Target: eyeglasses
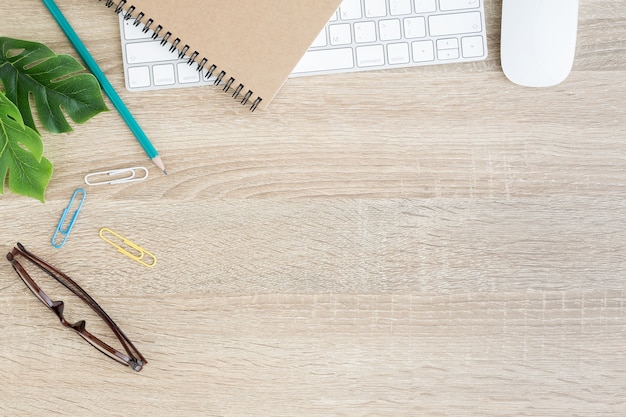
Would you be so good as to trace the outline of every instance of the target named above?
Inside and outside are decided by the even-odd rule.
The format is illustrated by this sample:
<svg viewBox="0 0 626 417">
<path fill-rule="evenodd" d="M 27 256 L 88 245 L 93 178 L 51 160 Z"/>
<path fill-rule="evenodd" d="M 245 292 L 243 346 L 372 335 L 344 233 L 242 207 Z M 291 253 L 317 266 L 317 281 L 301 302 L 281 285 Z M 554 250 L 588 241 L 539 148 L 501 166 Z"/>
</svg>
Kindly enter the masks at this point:
<svg viewBox="0 0 626 417">
<path fill-rule="evenodd" d="M 23 245 L 18 242 L 11 252 L 7 253 L 7 258 L 17 273 L 26 285 L 40 301 L 56 314 L 63 326 L 73 329 L 85 340 L 105 355 L 121 364 L 128 366 L 135 371 L 139 372 L 147 361 L 123 332 L 100 306 L 75 282 L 71 278 L 48 263 L 25 249 Z M 18 254 L 34 264 L 77 296 L 93 310 L 107 325 L 121 344 L 126 353 L 114 348 L 86 330 L 84 319 L 72 324 L 65 320 L 64 313 L 64 301 L 52 301 L 30 276 L 16 257 Z"/>
</svg>

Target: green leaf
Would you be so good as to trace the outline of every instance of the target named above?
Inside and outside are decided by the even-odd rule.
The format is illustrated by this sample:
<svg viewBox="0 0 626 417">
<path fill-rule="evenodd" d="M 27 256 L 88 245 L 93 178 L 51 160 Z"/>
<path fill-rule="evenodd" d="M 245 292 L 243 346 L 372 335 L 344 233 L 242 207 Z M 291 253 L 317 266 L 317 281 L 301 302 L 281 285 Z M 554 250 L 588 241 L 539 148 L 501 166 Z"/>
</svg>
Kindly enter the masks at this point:
<svg viewBox="0 0 626 417">
<path fill-rule="evenodd" d="M 53 172 L 53 166 L 43 155 L 43 144 L 39 135 L 36 131 L 25 125 L 17 106 L 8 99 L 4 94 L 0 91 L 0 194 L 4 194 L 4 186 L 8 173 L 9 181 L 9 189 L 14 193 L 35 198 L 44 203 L 44 194 Z"/>
<path fill-rule="evenodd" d="M 36 130 L 30 105 L 32 96 L 40 121 L 46 130 L 56 133 L 68 132 L 72 130 L 65 117 L 64 110 L 75 123 L 83 123 L 100 112 L 108 110 L 102 96 L 102 92 L 96 78 L 91 74 L 85 72 L 85 68 L 75 59 L 68 55 L 58 55 L 43 44 L 4 37 L 0 37 L 0 80 L 7 98 L 17 105 L 26 126 Z"/>
</svg>

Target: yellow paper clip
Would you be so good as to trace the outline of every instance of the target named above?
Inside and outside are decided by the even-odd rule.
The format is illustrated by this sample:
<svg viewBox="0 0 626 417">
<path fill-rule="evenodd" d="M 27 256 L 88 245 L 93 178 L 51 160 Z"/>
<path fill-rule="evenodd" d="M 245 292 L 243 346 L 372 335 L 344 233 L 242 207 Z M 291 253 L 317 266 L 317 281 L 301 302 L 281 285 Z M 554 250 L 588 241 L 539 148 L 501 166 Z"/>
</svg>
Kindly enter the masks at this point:
<svg viewBox="0 0 626 417">
<path fill-rule="evenodd" d="M 86 195 L 85 189 L 79 188 L 74 191 L 74 192 L 67 206 L 64 210 L 52 238 L 51 242 L 53 247 L 58 248 L 63 247 L 66 242 L 73 227 L 79 212 L 84 202 Z M 71 217 L 68 224 L 64 227 L 65 222 L 69 212 L 75 204 L 78 194 L 83 194 Z M 59 243 L 57 238 L 60 235 L 64 236 Z"/>
<path fill-rule="evenodd" d="M 100 229 L 99 236 L 106 242 L 110 244 L 114 247 L 121 253 L 138 262 L 147 267 L 152 267 L 156 264 L 157 258 L 151 253 L 117 233 L 108 228 L 105 227 Z M 148 259 L 144 261 L 144 257 Z"/>
<path fill-rule="evenodd" d="M 144 180 L 148 178 L 148 171 L 145 167 L 139 166 L 137 167 L 125 168 L 91 173 L 86 175 L 84 179 L 85 183 L 92 186 L 96 185 L 111 184 L 119 184 Z"/>
</svg>

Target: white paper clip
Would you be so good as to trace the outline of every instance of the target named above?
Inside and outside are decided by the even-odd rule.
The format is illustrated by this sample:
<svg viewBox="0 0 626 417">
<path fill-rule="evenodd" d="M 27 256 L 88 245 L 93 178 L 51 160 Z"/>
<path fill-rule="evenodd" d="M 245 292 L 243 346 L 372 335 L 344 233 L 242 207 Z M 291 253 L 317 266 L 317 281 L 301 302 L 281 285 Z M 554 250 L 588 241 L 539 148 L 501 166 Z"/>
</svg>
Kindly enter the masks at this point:
<svg viewBox="0 0 626 417">
<path fill-rule="evenodd" d="M 119 184 L 144 180 L 148 178 L 148 172 L 147 168 L 140 166 L 137 167 L 125 168 L 98 172 L 87 174 L 84 179 L 85 183 L 92 186 L 96 185 L 113 184 Z"/>
<path fill-rule="evenodd" d="M 63 212 L 53 235 L 51 242 L 53 247 L 58 248 L 63 247 L 67 240 L 76 220 L 80 210 L 85 200 L 86 194 L 85 190 L 81 188 L 77 188 L 74 192 L 67 206 Z M 74 211 L 66 225 L 66 221 L 69 213 L 73 208 Z M 60 240 L 56 236 L 63 236 Z M 79 194 L 82 194 L 79 198 Z"/>
</svg>

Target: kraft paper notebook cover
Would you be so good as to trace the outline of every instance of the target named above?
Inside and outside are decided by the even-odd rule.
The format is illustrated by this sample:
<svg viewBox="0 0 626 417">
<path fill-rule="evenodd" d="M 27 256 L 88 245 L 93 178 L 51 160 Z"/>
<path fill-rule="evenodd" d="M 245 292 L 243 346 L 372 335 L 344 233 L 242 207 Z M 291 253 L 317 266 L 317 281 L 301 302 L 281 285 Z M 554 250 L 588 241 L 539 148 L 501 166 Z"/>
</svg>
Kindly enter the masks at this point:
<svg viewBox="0 0 626 417">
<path fill-rule="evenodd" d="M 146 26 L 167 43 L 164 47 L 175 47 L 195 62 L 206 73 L 218 78 L 220 86 L 243 104 L 249 105 L 251 109 L 266 108 L 296 65 L 340 4 L 342 0 L 231 0 L 225 1 L 203 0 L 124 0 L 102 2 L 108 7 Z"/>
</svg>

